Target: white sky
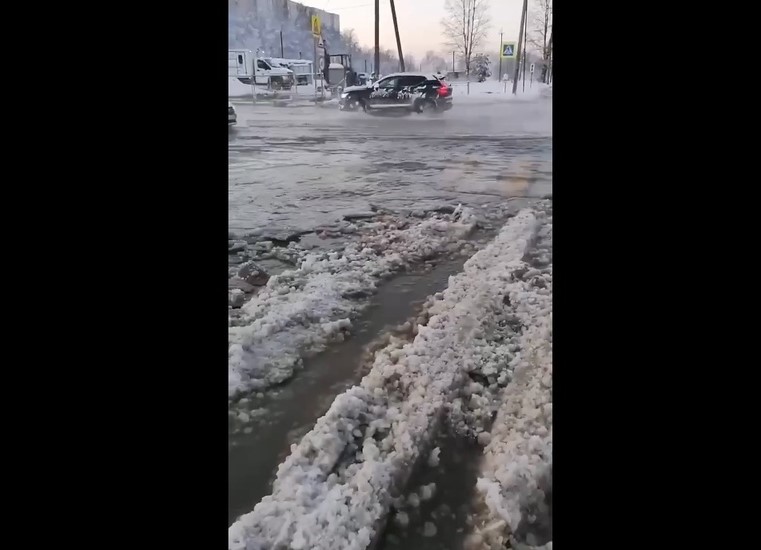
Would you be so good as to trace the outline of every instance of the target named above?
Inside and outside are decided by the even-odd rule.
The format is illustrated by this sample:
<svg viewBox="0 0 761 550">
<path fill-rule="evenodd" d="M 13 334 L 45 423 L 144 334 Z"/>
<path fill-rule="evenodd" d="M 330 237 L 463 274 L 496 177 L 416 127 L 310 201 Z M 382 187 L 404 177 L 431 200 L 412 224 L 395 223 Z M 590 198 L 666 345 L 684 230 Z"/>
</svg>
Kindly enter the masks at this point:
<svg viewBox="0 0 761 550">
<path fill-rule="evenodd" d="M 440 21 L 444 16 L 444 0 L 395 0 L 398 21 L 403 52 L 421 59 L 429 49 L 441 54 L 449 50 L 443 44 Z M 361 45 L 372 47 L 374 43 L 374 0 L 296 0 L 303 4 L 338 14 L 342 31 L 351 28 L 355 30 Z M 481 49 L 495 61 L 499 51 L 499 34 L 501 28 L 504 33 L 504 41 L 516 40 L 519 32 L 522 0 L 490 0 L 491 25 L 485 44 Z M 380 0 L 380 45 L 382 49 L 390 49 L 396 52 L 396 45 L 389 0 Z"/>
</svg>

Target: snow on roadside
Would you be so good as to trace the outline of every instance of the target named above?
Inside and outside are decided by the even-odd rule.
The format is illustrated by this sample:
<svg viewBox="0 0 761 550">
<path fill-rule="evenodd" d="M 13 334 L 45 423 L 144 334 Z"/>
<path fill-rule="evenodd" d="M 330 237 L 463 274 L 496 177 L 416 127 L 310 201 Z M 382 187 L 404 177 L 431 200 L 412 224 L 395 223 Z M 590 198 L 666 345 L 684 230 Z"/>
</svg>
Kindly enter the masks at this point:
<svg viewBox="0 0 761 550">
<path fill-rule="evenodd" d="M 551 97 L 551 86 L 536 82 L 531 85 L 527 80 L 524 92 L 522 82 L 519 83 L 516 95 L 512 95 L 512 82 L 508 82 L 505 89 L 505 82 L 488 81 L 481 83 L 471 81 L 469 94 L 467 83 L 463 81 L 458 81 L 452 85 L 453 91 L 453 101 L 457 104 L 463 103 L 474 104 L 486 104 L 501 101 L 532 101 L 542 97 Z"/>
<path fill-rule="evenodd" d="M 479 548 L 503 548 L 504 541 L 509 538 L 513 547 L 527 548 L 549 543 L 551 549 L 552 528 L 551 508 L 546 501 L 546 491 L 551 493 L 552 481 L 552 323 L 552 220 L 550 212 L 549 221 L 539 233 L 534 255 L 534 267 L 520 280 L 515 281 L 506 287 L 518 317 L 525 326 L 520 338 L 520 351 L 515 360 L 512 380 L 503 391 L 501 404 L 491 431 L 491 442 L 485 447 L 482 474 L 477 483 L 477 489 L 487 508 L 479 523 L 485 527 L 475 532 Z M 538 285 L 550 292 L 531 292 L 529 287 Z"/>
<path fill-rule="evenodd" d="M 228 97 L 237 99 L 244 98 L 252 100 L 252 86 L 241 82 L 236 78 L 228 78 Z M 296 88 L 291 88 L 291 90 L 282 90 L 283 95 L 289 95 L 294 97 L 306 99 L 309 98 L 314 98 L 316 94 L 314 84 L 309 85 L 300 85 Z M 257 84 L 256 89 L 257 93 L 264 94 L 272 94 L 274 90 L 270 90 L 266 85 Z"/>
<path fill-rule="evenodd" d="M 367 233 L 362 235 L 358 242 L 351 243 L 342 251 L 298 252 L 297 268 L 270 278 L 266 286 L 247 303 L 243 305 L 234 326 L 229 327 L 229 345 L 228 392 L 230 397 L 242 392 L 265 389 L 288 380 L 301 365 L 303 354 L 319 351 L 332 341 L 342 340 L 351 326 L 351 321 L 366 304 L 364 298 L 372 294 L 382 278 L 417 261 L 424 260 L 461 245 L 461 240 L 474 228 L 475 220 L 470 210 L 458 208 L 451 214 L 439 214 L 410 225 L 409 220 L 387 216 L 362 226 Z"/>
<path fill-rule="evenodd" d="M 298 445 L 292 445 L 290 455 L 279 467 L 272 494 L 266 497 L 249 513 L 241 517 L 229 528 L 229 550 L 283 547 L 298 549 L 364 549 L 370 544 L 393 496 L 401 490 L 412 467 L 420 457 L 433 435 L 452 394 L 467 378 L 466 370 L 476 348 L 488 348 L 494 344 L 487 339 L 504 307 L 503 298 L 513 271 L 525 265 L 522 260 L 536 230 L 537 222 L 533 210 L 522 210 L 504 226 L 493 242 L 465 262 L 463 273 L 450 278 L 449 287 L 429 306 L 427 326 L 417 326 L 417 334 L 412 342 L 391 345 L 377 354 L 371 370 L 360 383 L 337 397 L 328 411 Z"/>
</svg>

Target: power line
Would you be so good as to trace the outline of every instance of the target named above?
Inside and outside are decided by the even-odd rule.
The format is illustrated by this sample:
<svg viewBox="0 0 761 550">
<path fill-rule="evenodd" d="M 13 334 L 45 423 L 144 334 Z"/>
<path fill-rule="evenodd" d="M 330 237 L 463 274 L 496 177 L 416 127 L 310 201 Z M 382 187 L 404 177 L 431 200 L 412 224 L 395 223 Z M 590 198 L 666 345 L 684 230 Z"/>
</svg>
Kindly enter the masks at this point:
<svg viewBox="0 0 761 550">
<path fill-rule="evenodd" d="M 365 4 L 354 5 L 348 6 L 332 7 L 329 9 L 336 10 L 351 9 L 364 7 L 368 7 L 374 5 L 371 3 L 367 3 Z M 327 5 L 325 8 L 326 12 L 328 8 L 328 6 Z"/>
</svg>

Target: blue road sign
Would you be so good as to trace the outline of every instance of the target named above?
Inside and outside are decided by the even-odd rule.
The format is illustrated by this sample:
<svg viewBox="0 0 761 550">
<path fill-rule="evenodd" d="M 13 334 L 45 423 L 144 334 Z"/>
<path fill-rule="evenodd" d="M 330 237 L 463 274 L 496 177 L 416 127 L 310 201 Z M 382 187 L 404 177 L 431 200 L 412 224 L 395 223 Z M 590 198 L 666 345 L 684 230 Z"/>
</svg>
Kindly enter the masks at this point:
<svg viewBox="0 0 761 550">
<path fill-rule="evenodd" d="M 503 42 L 501 46 L 501 50 L 500 54 L 502 58 L 514 58 L 516 55 L 516 42 Z"/>
</svg>

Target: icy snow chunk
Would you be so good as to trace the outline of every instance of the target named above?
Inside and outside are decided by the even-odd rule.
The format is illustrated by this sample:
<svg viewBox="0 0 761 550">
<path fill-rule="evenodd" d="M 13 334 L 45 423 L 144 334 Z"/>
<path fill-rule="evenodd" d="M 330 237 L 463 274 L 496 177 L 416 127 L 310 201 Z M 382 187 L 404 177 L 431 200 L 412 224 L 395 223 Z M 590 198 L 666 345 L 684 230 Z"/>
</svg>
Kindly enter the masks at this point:
<svg viewBox="0 0 761 550">
<path fill-rule="evenodd" d="M 430 467 L 437 467 L 440 462 L 440 454 L 441 450 L 438 446 L 432 450 L 430 454 L 427 462 Z"/>
<path fill-rule="evenodd" d="M 478 434 L 478 443 L 483 446 L 486 446 L 491 440 L 491 434 L 488 432 L 482 432 Z"/>
<path fill-rule="evenodd" d="M 436 484 L 437 483 L 433 482 L 427 485 L 421 486 L 419 493 L 420 497 L 420 500 L 424 502 L 432 499 L 435 493 L 436 488 Z"/>
<path fill-rule="evenodd" d="M 430 538 L 435 536 L 437 532 L 437 529 L 435 524 L 429 521 L 425 522 L 423 530 L 423 535 Z"/>
<path fill-rule="evenodd" d="M 396 524 L 402 527 L 407 527 L 410 521 L 407 513 L 403 511 L 400 511 L 396 513 L 394 520 Z"/>
<path fill-rule="evenodd" d="M 420 503 L 420 499 L 417 493 L 413 492 L 408 495 L 408 499 L 407 500 L 409 505 L 415 508 L 419 507 Z"/>
</svg>

